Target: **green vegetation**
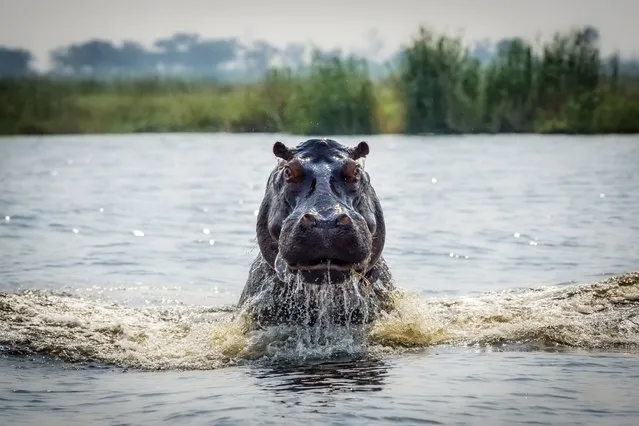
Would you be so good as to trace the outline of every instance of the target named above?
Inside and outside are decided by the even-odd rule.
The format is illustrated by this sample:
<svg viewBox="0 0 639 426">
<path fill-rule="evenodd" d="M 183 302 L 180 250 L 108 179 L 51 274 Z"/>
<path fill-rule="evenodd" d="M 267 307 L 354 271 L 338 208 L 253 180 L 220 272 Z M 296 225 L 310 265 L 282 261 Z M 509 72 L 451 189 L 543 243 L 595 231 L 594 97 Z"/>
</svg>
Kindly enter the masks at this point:
<svg viewBox="0 0 639 426">
<path fill-rule="evenodd" d="M 639 78 L 620 75 L 617 57 L 606 63 L 601 59 L 596 31 L 586 28 L 558 34 L 537 53 L 531 44 L 521 39 L 501 41 L 495 59 L 484 65 L 472 57 L 459 39 L 433 34 L 422 28 L 415 39 L 405 48 L 397 69 L 380 81 L 372 82 L 364 60 L 316 54 L 306 73 L 295 73 L 289 69 L 271 69 L 260 82 L 229 85 L 205 81 L 152 78 L 101 80 L 58 79 L 35 76 L 0 80 L 0 134 L 103 133 L 202 131 L 207 132 L 282 132 L 298 134 L 447 133 L 491 133 L 514 132 L 559 133 L 639 133 Z"/>
</svg>

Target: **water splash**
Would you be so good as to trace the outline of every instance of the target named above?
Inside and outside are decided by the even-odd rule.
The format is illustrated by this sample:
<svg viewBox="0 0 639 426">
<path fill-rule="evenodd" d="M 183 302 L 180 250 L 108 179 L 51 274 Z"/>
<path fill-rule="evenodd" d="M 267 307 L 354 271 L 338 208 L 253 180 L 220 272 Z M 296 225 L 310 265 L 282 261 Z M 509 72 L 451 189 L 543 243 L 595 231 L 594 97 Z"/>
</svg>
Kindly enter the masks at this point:
<svg viewBox="0 0 639 426">
<path fill-rule="evenodd" d="M 36 291 L 0 295 L 0 348 L 2 352 L 19 355 L 42 354 L 73 362 L 93 362 L 148 369 L 208 369 L 223 366 L 228 347 L 232 345 L 232 333 L 241 333 L 236 324 L 228 320 L 229 313 L 224 309 L 209 309 L 149 308 L 137 309 L 127 308 L 114 303 L 107 303 L 66 295 L 59 295 Z M 229 334 L 227 344 L 211 345 L 211 336 L 225 324 Z"/>
<path fill-rule="evenodd" d="M 597 283 L 584 285 L 543 287 L 520 291 L 513 290 L 487 294 L 480 297 L 450 298 L 427 300 L 408 293 L 395 294 L 396 309 L 375 323 L 369 335 L 370 342 L 382 345 L 411 347 L 437 344 L 484 345 L 522 344 L 540 347 L 566 346 L 590 349 L 609 349 L 614 348 L 639 349 L 639 272 L 634 272 Z"/>
<path fill-rule="evenodd" d="M 288 272 L 279 255 L 274 263 L 278 279 L 266 274 L 259 275 L 259 287 L 251 297 L 243 303 L 243 312 L 259 327 L 275 324 L 303 325 L 310 330 L 332 329 L 339 325 L 347 328 L 360 324 L 365 324 L 377 317 L 379 312 L 386 308 L 385 302 L 388 293 L 386 281 L 381 279 L 372 283 L 361 275 L 354 272 L 341 283 L 332 283 L 330 273 L 325 273 L 323 284 L 314 284 L 304 281 L 300 274 Z M 264 267 L 258 264 L 257 268 Z"/>
<path fill-rule="evenodd" d="M 474 297 L 428 299 L 398 290 L 393 296 L 394 309 L 371 324 L 362 326 L 351 323 L 340 325 L 331 320 L 331 309 L 320 311 L 319 320 L 309 326 L 282 325 L 255 330 L 247 313 L 229 308 L 160 307 L 128 308 L 120 305 L 65 295 L 34 291 L 15 293 L 0 293 L 0 352 L 18 355 L 42 354 L 73 362 L 106 364 L 146 369 L 212 369 L 256 360 L 275 363 L 403 351 L 439 345 L 520 345 L 533 348 L 564 347 L 639 350 L 639 271 L 592 284 L 536 288 L 522 291 L 505 291 Z M 316 288 L 316 293 L 297 292 L 308 302 L 334 303 L 337 292 L 331 292 Z"/>
</svg>

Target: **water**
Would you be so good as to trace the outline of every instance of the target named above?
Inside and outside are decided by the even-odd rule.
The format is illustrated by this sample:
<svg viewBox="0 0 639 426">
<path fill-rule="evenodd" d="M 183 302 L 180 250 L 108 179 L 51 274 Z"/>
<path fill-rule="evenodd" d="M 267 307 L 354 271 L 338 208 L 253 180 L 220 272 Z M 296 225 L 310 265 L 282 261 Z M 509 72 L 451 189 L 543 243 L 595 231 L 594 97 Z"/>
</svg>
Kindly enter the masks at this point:
<svg viewBox="0 0 639 426">
<path fill-rule="evenodd" d="M 365 164 L 385 211 L 388 232 L 385 256 L 401 289 L 395 314 L 364 329 L 303 330 L 277 327 L 260 333 L 247 333 L 233 311 L 257 248 L 254 238 L 255 218 L 268 173 L 275 163 L 270 147 L 277 138 L 292 146 L 301 139 L 285 135 L 231 135 L 219 134 L 7 138 L 0 140 L 0 403 L 2 424 L 297 424 L 301 422 L 341 424 L 395 423 L 492 424 L 635 424 L 639 362 L 639 284 L 636 276 L 605 282 L 611 276 L 639 270 L 639 197 L 639 137 L 478 136 L 468 137 L 366 137 L 372 150 Z M 361 138 L 336 138 L 354 146 Z"/>
</svg>

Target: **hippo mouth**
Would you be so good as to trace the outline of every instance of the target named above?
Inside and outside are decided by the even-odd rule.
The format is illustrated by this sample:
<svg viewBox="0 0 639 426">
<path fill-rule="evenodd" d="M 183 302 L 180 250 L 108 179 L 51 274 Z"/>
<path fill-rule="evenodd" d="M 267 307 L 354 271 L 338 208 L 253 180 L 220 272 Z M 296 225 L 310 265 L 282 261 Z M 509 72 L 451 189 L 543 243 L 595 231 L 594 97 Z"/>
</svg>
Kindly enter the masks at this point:
<svg viewBox="0 0 639 426">
<path fill-rule="evenodd" d="M 363 274 L 366 268 L 366 263 L 354 263 L 342 260 L 326 258 L 307 264 L 288 264 L 278 252 L 275 261 L 275 270 L 279 279 L 285 282 L 289 280 L 292 274 L 299 273 L 305 281 L 312 283 L 320 283 L 328 281 L 333 282 L 339 282 L 343 281 L 352 274 Z"/>
</svg>

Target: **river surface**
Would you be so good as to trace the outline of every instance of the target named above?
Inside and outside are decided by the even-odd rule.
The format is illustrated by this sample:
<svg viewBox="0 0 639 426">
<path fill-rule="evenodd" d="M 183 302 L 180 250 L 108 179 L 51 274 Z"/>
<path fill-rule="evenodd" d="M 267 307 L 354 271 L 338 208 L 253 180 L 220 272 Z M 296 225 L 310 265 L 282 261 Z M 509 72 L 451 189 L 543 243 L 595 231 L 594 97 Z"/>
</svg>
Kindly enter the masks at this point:
<svg viewBox="0 0 639 426">
<path fill-rule="evenodd" d="M 246 424 L 578 424 L 635 425 L 639 416 L 639 285 L 636 280 L 617 285 L 607 278 L 639 270 L 639 137 L 489 136 L 447 137 L 372 136 L 363 138 L 334 137 L 349 146 L 366 139 L 372 151 L 364 163 L 385 211 L 387 234 L 385 256 L 404 295 L 399 302 L 398 314 L 367 329 L 321 330 L 322 339 L 307 331 L 276 329 L 248 335 L 231 317 L 257 249 L 254 222 L 267 177 L 276 162 L 271 150 L 275 139 L 292 146 L 303 139 L 289 135 L 163 134 L 0 138 L 0 425 Z"/>
</svg>

